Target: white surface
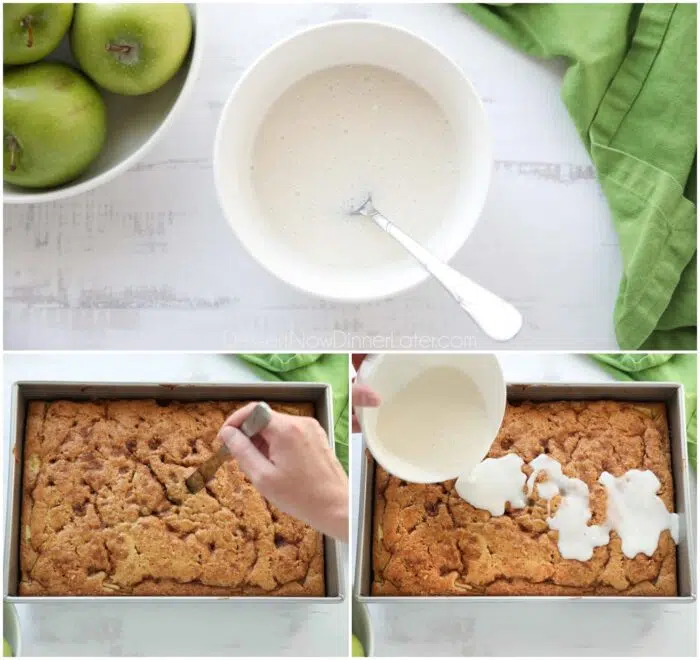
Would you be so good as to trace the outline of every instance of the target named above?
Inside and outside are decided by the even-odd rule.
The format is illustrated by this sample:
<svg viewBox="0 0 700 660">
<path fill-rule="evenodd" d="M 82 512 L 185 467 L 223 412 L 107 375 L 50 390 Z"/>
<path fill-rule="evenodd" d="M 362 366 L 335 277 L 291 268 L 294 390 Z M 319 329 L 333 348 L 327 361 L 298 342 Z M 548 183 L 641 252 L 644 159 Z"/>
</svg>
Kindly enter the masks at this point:
<svg viewBox="0 0 700 660">
<path fill-rule="evenodd" d="M 229 602 L 197 604 L 128 604 L 116 602 L 79 605 L 17 605 L 23 636 L 23 654 L 29 656 L 296 656 L 339 656 L 348 653 L 348 610 L 350 598 L 343 603 L 332 605 L 319 604 L 296 606 L 283 603 L 273 606 L 250 602 L 242 606 Z M 10 440 L 7 418 L 10 408 L 11 385 L 18 380 L 127 381 L 138 382 L 251 382 L 259 380 L 245 365 L 232 356 L 167 354 L 156 355 L 76 354 L 69 355 L 5 355 L 3 376 L 5 417 L 3 455 L 6 460 Z M 5 517 L 4 501 L 7 490 L 7 461 L 3 459 L 3 522 Z"/>
<path fill-rule="evenodd" d="M 651 602 L 638 605 L 615 603 L 603 604 L 538 602 L 530 600 L 526 603 L 470 604 L 465 601 L 458 608 L 449 604 L 434 604 L 427 608 L 424 604 L 369 605 L 374 633 L 375 655 L 386 656 L 544 656 L 551 657 L 584 656 L 696 656 L 697 604 L 660 604 Z M 585 356 L 510 353 L 498 355 L 508 382 L 608 382 L 613 380 Z M 361 445 L 361 435 L 353 434 L 351 455 L 353 500 L 355 510 L 359 500 Z M 697 500 L 696 477 L 692 476 L 691 501 Z M 353 518 L 353 539 L 357 536 L 357 514 Z M 697 530 L 697 513 L 693 510 L 693 527 Z M 353 540 L 353 568 L 355 544 Z"/>
<path fill-rule="evenodd" d="M 311 24 L 345 18 L 374 18 L 403 26 L 434 42 L 462 67 L 484 100 L 493 133 L 495 164 L 490 192 L 482 218 L 453 264 L 482 285 L 515 303 L 525 315 L 525 328 L 507 347 L 600 349 L 614 347 L 612 312 L 621 266 L 611 218 L 588 157 L 559 97 L 563 63 L 543 63 L 524 56 L 474 24 L 455 7 L 440 5 L 309 4 L 280 6 L 239 4 L 203 5 L 202 16 L 208 32 L 200 75 L 189 103 L 164 139 L 136 167 L 95 191 L 60 203 L 5 208 L 5 346 L 13 348 L 177 348 L 317 350 L 322 340 L 340 349 L 370 348 L 361 337 L 376 337 L 373 348 L 383 350 L 382 343 L 404 348 L 488 348 L 492 346 L 436 282 L 425 283 L 414 291 L 385 302 L 360 305 L 325 303 L 297 292 L 270 276 L 246 254 L 229 229 L 216 199 L 211 165 L 213 140 L 222 105 L 245 68 L 271 44 Z"/>
</svg>

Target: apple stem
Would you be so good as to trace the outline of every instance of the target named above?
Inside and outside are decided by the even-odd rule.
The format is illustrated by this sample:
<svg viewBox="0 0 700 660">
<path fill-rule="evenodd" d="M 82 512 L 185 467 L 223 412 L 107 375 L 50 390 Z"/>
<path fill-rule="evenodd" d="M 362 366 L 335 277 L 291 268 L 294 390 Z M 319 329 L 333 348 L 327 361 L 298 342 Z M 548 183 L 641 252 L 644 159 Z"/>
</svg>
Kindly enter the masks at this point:
<svg viewBox="0 0 700 660">
<path fill-rule="evenodd" d="M 8 151 L 9 149 L 10 157 L 9 170 L 12 172 L 16 171 L 18 162 L 18 159 L 20 151 L 20 147 L 19 143 L 15 137 L 9 134 L 6 139 L 6 144 Z"/>
<path fill-rule="evenodd" d="M 30 49 L 33 45 L 33 24 L 32 26 L 33 16 L 29 15 L 23 18 L 21 22 L 22 27 L 27 30 L 27 39 L 26 46 Z"/>
<path fill-rule="evenodd" d="M 105 50 L 109 52 L 116 52 L 120 53 L 127 54 L 132 50 L 132 46 L 124 44 L 113 44 L 109 43 L 105 45 Z"/>
</svg>

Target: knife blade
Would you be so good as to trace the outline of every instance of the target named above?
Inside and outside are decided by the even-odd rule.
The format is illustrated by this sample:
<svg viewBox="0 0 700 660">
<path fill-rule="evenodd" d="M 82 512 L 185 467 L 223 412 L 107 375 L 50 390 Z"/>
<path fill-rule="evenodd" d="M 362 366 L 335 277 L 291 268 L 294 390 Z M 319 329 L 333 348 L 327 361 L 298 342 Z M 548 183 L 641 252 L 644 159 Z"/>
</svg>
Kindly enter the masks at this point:
<svg viewBox="0 0 700 660">
<path fill-rule="evenodd" d="M 221 465 L 232 457 L 225 443 L 217 452 L 198 467 L 185 481 L 188 490 L 191 494 L 195 494 L 202 490 L 207 482 L 211 480 Z M 270 423 L 272 411 L 269 405 L 259 401 L 240 426 L 240 431 L 250 438 L 261 432 Z"/>
</svg>

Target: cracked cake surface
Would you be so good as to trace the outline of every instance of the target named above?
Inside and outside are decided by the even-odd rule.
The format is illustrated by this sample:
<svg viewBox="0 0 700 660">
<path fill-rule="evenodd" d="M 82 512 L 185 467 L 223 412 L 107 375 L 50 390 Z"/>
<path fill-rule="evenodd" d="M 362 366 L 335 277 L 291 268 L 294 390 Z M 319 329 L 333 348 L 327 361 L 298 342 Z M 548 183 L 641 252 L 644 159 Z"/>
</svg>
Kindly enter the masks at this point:
<svg viewBox="0 0 700 660">
<path fill-rule="evenodd" d="M 633 558 L 623 556 L 620 538 L 612 531 L 609 545 L 596 548 L 590 561 L 563 560 L 557 546 L 558 533 L 547 526 L 547 502 L 534 490 L 525 509 L 506 508 L 505 516 L 493 517 L 489 512 L 472 507 L 456 493 L 453 480 L 438 484 L 407 484 L 376 465 L 373 528 L 373 595 L 401 595 L 406 596 L 535 595 L 677 596 L 676 548 L 669 531 L 663 531 L 653 557 L 640 554 Z M 503 424 L 487 456 L 497 458 L 515 452 L 527 464 L 540 454 L 546 453 L 561 464 L 565 475 L 583 480 L 590 489 L 591 524 L 601 524 L 606 520 L 607 494 L 597 480 L 604 470 L 619 478 L 630 469 L 652 470 L 662 483 L 658 494 L 670 512 L 674 501 L 668 426 L 664 404 L 603 401 L 581 402 L 560 402 L 508 404 Z M 555 496 L 550 504 L 553 516 L 561 497 Z M 526 465 L 522 468 L 529 477 L 533 470 Z M 540 474 L 538 482 L 547 478 Z"/>
<path fill-rule="evenodd" d="M 113 400 L 89 402 L 29 402 L 26 424 L 21 525 L 21 595 L 290 596 L 321 596 L 325 595 L 323 542 L 322 535 L 268 503 L 253 487 L 233 459 L 225 463 L 203 490 L 195 495 L 188 493 L 184 479 L 222 445 L 216 434 L 226 418 L 246 401 L 164 402 L 153 400 Z M 271 404 L 272 409 L 290 414 L 314 416 L 313 403 Z"/>
</svg>

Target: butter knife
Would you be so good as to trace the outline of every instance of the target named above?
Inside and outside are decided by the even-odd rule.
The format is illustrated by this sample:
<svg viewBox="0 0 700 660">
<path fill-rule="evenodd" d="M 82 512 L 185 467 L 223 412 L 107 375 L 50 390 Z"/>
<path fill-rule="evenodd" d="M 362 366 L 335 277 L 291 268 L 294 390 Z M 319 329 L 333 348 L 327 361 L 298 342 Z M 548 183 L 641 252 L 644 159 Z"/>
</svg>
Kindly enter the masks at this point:
<svg viewBox="0 0 700 660">
<path fill-rule="evenodd" d="M 232 457 L 225 443 L 215 454 L 199 466 L 185 481 L 189 493 L 195 494 L 201 490 L 207 482 L 211 480 L 221 465 Z M 270 423 L 272 410 L 266 402 L 259 402 L 240 426 L 240 431 L 250 438 L 261 432 Z"/>
</svg>

